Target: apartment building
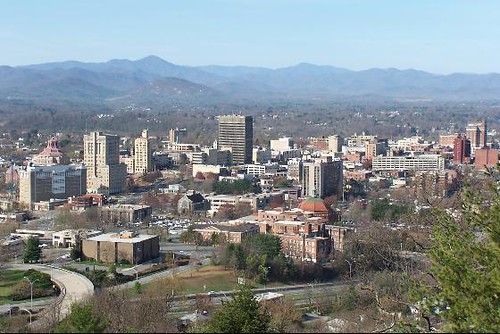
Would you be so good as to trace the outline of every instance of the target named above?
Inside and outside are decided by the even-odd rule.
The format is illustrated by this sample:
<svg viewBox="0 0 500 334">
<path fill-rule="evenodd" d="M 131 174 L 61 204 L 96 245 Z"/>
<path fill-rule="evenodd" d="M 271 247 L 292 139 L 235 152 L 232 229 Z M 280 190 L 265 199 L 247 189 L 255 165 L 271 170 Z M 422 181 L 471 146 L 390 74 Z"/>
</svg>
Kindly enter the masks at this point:
<svg viewBox="0 0 500 334">
<path fill-rule="evenodd" d="M 119 193 L 123 191 L 126 177 L 126 165 L 119 163 L 119 146 L 120 138 L 116 135 L 104 134 L 101 132 L 92 132 L 84 137 L 84 162 L 87 169 L 87 191 L 90 193 L 101 193 L 106 195 Z"/>
<path fill-rule="evenodd" d="M 136 138 L 134 142 L 134 174 L 144 174 L 148 172 L 152 171 L 153 166 L 152 161 L 152 156 L 153 156 L 151 140 L 147 129 L 143 130 L 140 138 Z"/>
<path fill-rule="evenodd" d="M 304 234 L 300 235 L 290 234 L 278 234 L 279 239 L 280 237 L 282 250 L 285 256 L 298 261 L 304 261 L 316 263 L 323 263 L 327 261 L 332 249 L 332 240 L 328 237 L 308 237 Z"/>
<path fill-rule="evenodd" d="M 302 195 L 305 197 L 327 197 L 333 195 L 342 196 L 343 182 L 343 161 L 334 161 L 330 156 L 325 160 L 321 159 L 317 159 L 310 161 L 304 161 L 302 169 Z"/>
</svg>

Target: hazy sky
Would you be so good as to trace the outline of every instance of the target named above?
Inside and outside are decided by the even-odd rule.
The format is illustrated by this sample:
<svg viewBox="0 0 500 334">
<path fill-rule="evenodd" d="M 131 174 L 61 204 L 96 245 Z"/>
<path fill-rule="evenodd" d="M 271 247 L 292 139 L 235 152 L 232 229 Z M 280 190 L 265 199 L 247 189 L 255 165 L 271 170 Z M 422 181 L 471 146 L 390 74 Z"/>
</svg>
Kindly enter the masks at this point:
<svg viewBox="0 0 500 334">
<path fill-rule="evenodd" d="M 243 65 L 275 68 L 295 65 L 300 62 L 341 67 L 355 70 L 393 67 L 401 69 L 413 68 L 436 73 L 467 72 L 483 73 L 500 72 L 500 0 L 494 0 L 287 0 L 133 0 L 0 0 L 0 65 L 20 65 L 68 60 L 99 62 L 117 58 L 135 60 L 150 55 L 156 55 L 173 63 L 185 65 Z"/>
</svg>

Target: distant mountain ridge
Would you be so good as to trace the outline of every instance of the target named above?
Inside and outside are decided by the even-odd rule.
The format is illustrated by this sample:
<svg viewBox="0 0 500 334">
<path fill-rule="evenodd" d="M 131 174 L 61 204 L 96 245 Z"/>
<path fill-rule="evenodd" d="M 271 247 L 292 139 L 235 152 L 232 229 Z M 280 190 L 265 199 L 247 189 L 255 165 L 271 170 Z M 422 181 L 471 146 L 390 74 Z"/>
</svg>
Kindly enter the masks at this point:
<svg viewBox="0 0 500 334">
<path fill-rule="evenodd" d="M 500 74 L 461 74 L 439 75 L 417 70 L 375 69 L 356 71 L 341 68 L 303 63 L 293 66 L 276 69 L 242 66 L 186 66 L 174 64 L 155 56 L 149 56 L 138 60 L 115 59 L 101 63 L 88 63 L 76 61 L 57 62 L 15 67 L 0 66 L 0 99 L 15 100 L 32 100 L 36 101 L 53 100 L 82 101 L 115 104 L 139 102 L 153 104 L 157 103 L 162 104 L 171 102 L 195 104 L 240 101 L 252 101 L 282 99 L 316 99 L 333 100 L 340 97 L 374 96 L 397 99 L 406 98 L 423 98 L 427 99 L 462 100 L 498 99 L 500 95 Z"/>
</svg>

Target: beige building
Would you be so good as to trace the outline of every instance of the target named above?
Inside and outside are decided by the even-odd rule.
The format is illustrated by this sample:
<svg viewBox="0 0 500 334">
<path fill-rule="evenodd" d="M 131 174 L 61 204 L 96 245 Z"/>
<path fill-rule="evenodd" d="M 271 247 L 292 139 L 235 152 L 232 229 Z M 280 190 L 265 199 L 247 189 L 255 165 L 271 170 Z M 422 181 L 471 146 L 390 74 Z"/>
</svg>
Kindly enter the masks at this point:
<svg viewBox="0 0 500 334">
<path fill-rule="evenodd" d="M 69 230 L 64 230 L 52 233 L 52 245 L 55 247 L 65 248 L 78 246 L 82 240 L 102 234 L 102 232 L 97 230 L 77 229 L 67 229 Z"/>
<path fill-rule="evenodd" d="M 111 263 L 116 263 L 126 261 L 132 264 L 138 264 L 158 257 L 160 253 L 159 236 L 155 235 L 141 235 L 130 232 L 112 233 L 103 234 L 82 241 L 82 253 L 84 258 L 89 259 L 94 259 L 100 261 Z"/>
<path fill-rule="evenodd" d="M 459 134 L 457 133 L 453 133 L 455 134 L 451 134 L 441 135 L 439 137 L 439 145 L 448 147 L 453 148 L 455 139 L 457 138 Z"/>
<path fill-rule="evenodd" d="M 54 165 L 52 166 L 29 166 L 19 172 L 19 201 L 21 205 L 26 205 L 29 209 L 33 209 L 36 202 L 40 202 L 61 199 L 67 199 L 68 197 L 77 196 L 86 193 L 86 179 L 87 171 L 84 166 L 70 165 Z"/>
<path fill-rule="evenodd" d="M 115 224 L 127 224 L 139 222 L 147 222 L 151 219 L 152 210 L 151 206 L 142 205 L 124 204 L 119 204 L 117 205 L 109 205 L 100 207 L 99 211 L 99 215 L 101 222 Z"/>
<path fill-rule="evenodd" d="M 365 146 L 365 158 L 367 159 L 371 159 L 374 157 L 384 153 L 385 150 L 385 146 L 383 142 L 378 141 L 374 143 L 366 143 Z"/>
<path fill-rule="evenodd" d="M 471 140 L 471 145 L 472 149 L 477 148 L 482 148 L 487 146 L 487 124 L 485 118 L 482 122 L 474 123 L 469 123 L 466 128 L 466 137 Z"/>
<path fill-rule="evenodd" d="M 152 170 L 152 157 L 151 138 L 149 137 L 148 130 L 143 130 L 140 138 L 136 138 L 134 144 L 134 174 L 144 174 Z"/>
<path fill-rule="evenodd" d="M 119 146 L 120 138 L 116 135 L 104 134 L 100 132 L 92 132 L 84 137 L 84 162 L 87 168 L 87 191 L 90 193 L 101 193 L 107 195 L 123 192 L 126 175 L 126 166 L 119 163 Z"/>
<path fill-rule="evenodd" d="M 341 152 L 342 152 L 343 139 L 341 136 L 337 135 L 332 135 L 328 137 L 328 147 L 329 151 L 336 152 L 334 153 Z"/>
</svg>

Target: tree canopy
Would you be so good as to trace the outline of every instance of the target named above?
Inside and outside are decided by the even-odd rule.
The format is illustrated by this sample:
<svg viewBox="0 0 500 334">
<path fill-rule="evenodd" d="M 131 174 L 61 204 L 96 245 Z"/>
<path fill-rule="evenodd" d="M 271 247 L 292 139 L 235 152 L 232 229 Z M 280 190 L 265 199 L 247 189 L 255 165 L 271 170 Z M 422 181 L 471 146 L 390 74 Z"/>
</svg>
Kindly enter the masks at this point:
<svg viewBox="0 0 500 334">
<path fill-rule="evenodd" d="M 102 318 L 98 316 L 94 315 L 93 310 L 92 304 L 73 304 L 71 307 L 71 314 L 65 318 L 62 322 L 57 325 L 56 330 L 57 333 L 103 333 L 107 326 L 107 322 Z"/>
<path fill-rule="evenodd" d="M 465 187 L 460 215 L 453 215 L 446 212 L 439 212 L 439 218 L 435 225 L 432 237 L 432 247 L 428 255 L 432 261 L 431 274 L 437 284 L 424 295 L 424 304 L 430 314 L 437 314 L 444 322 L 443 330 L 454 332 L 500 332 L 500 182 L 498 177 L 487 186 L 483 187 L 481 193 L 473 193 Z"/>
<path fill-rule="evenodd" d="M 41 250 L 39 247 L 39 239 L 31 236 L 27 239 L 23 253 L 23 261 L 26 263 L 30 263 L 37 262 L 40 258 L 41 254 Z"/>
<path fill-rule="evenodd" d="M 246 179 L 236 180 L 231 182 L 223 180 L 224 181 L 215 181 L 213 185 L 213 189 L 216 193 L 221 194 L 242 194 L 252 192 L 257 193 L 261 192 L 260 191 L 259 187 L 254 185 L 253 183 Z"/>
<path fill-rule="evenodd" d="M 242 286 L 239 291 L 235 293 L 232 300 L 228 302 L 224 302 L 221 308 L 216 311 L 212 319 L 202 331 L 216 333 L 263 333 L 268 332 L 271 318 L 266 309 L 261 309 L 250 288 L 246 286 Z"/>
</svg>

